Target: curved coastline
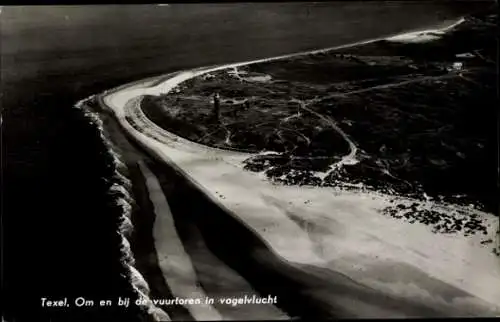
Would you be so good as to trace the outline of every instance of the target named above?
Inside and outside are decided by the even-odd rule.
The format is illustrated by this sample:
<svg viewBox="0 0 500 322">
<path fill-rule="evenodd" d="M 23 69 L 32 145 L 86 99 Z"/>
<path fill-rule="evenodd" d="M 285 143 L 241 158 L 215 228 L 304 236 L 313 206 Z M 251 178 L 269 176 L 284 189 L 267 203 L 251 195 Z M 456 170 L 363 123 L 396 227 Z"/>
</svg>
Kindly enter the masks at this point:
<svg viewBox="0 0 500 322">
<path fill-rule="evenodd" d="M 162 144 L 157 141 L 146 136 L 132 126 L 126 119 L 125 106 L 129 104 L 131 99 L 137 98 L 145 94 L 156 93 L 165 94 L 175 86 L 186 80 L 212 71 L 311 54 L 331 51 L 388 39 L 396 36 L 387 36 L 382 38 L 373 39 L 335 47 L 309 51 L 250 61 L 217 66 L 203 67 L 198 69 L 165 75 L 151 78 L 145 81 L 139 81 L 124 85 L 97 96 L 101 105 L 112 111 L 127 135 L 138 143 L 160 162 L 166 162 L 185 177 L 209 198 L 213 202 L 223 208 L 234 218 L 260 238 L 277 258 L 281 258 L 288 265 L 311 265 L 319 267 L 329 267 L 331 263 L 324 258 L 318 257 L 315 243 L 310 241 L 309 232 L 305 234 L 303 230 L 289 218 L 288 211 L 296 212 L 298 208 L 291 208 L 281 203 L 283 199 L 273 199 L 271 195 L 267 195 L 262 198 L 265 207 L 278 208 L 279 216 L 274 218 L 274 224 L 279 224 L 286 220 L 288 226 L 286 230 L 294 232 L 296 247 L 285 245 L 283 240 L 275 237 L 281 234 L 277 231 L 266 232 L 259 222 L 263 217 L 249 219 L 248 211 L 255 213 L 256 209 L 243 209 L 234 202 L 227 201 L 228 195 L 235 198 L 238 191 L 232 193 L 227 189 L 235 187 L 230 185 L 224 192 L 219 192 L 208 189 L 205 183 L 216 178 L 205 178 L 203 183 L 194 178 L 199 177 L 202 171 L 216 165 L 218 160 L 199 160 L 207 164 L 203 166 L 183 164 L 193 156 L 188 153 L 182 153 L 173 158 L 166 152 L 162 151 Z M 221 159 L 227 158 L 228 162 L 223 170 L 224 175 L 239 175 L 235 169 L 231 170 L 238 161 L 232 153 L 222 153 Z M 474 290 L 482 294 L 478 297 L 490 302 L 499 294 L 489 291 L 483 288 Z M 474 306 L 475 300 L 468 300 L 468 295 L 456 296 L 459 300 Z M 199 144 L 182 139 L 181 143 L 198 149 Z M 449 280 L 455 286 L 461 286 L 466 289 L 475 289 L 470 285 L 462 285 L 456 281 Z M 237 212 L 242 210 L 248 215 L 244 221 Z M 176 135 L 162 129 L 168 138 Z M 434 266 L 423 266 L 419 267 L 432 271 Z M 348 263 L 356 262 L 359 258 L 354 257 L 353 261 Z M 324 189 L 322 189 L 321 197 L 325 195 Z M 456 24 L 443 29 L 453 28 Z M 222 151 L 215 149 L 215 154 Z M 497 276 L 497 271 L 490 277 Z M 376 285 L 368 280 L 369 285 Z M 222 193 L 227 197 L 221 198 Z M 342 257 L 335 258 L 341 261 Z M 490 260 L 490 265 L 495 262 Z M 242 193 L 249 190 L 241 190 Z M 442 276 L 444 272 L 437 274 Z M 347 198 L 344 202 L 352 199 Z M 170 78 L 171 74 L 176 76 Z M 214 181 L 216 187 L 218 182 Z M 283 210 L 286 215 L 282 215 Z M 353 273 L 348 268 L 348 272 Z"/>
<path fill-rule="evenodd" d="M 380 41 L 427 32 L 442 33 L 457 26 L 465 21 L 464 17 L 461 17 L 457 20 L 449 25 L 439 29 L 429 29 L 390 34 L 380 37 L 363 40 L 342 45 L 318 49 L 309 50 L 271 57 L 251 60 L 220 65 L 213 65 L 200 67 L 151 77 L 146 79 L 134 81 L 106 91 L 96 96 L 101 106 L 108 107 L 110 102 L 106 102 L 106 99 L 126 89 L 128 90 L 129 94 L 132 89 L 143 90 L 143 94 L 135 93 L 125 98 L 121 98 L 128 101 L 131 97 L 136 96 L 166 94 L 174 87 L 188 80 L 211 72 L 255 64 L 280 60 L 296 57 L 318 54 L 351 47 L 360 46 Z M 178 137 L 178 139 L 189 145 L 194 145 L 205 150 L 223 153 L 231 153 L 231 151 L 238 155 L 245 156 L 249 156 L 253 154 L 235 149 L 224 149 L 206 146 Z M 155 125 L 155 131 L 161 133 L 166 136 L 172 136 L 169 132 Z M 180 79 L 175 80 L 175 85 L 169 84 L 178 76 Z M 166 90 L 161 87 L 161 85 L 167 86 Z"/>
</svg>

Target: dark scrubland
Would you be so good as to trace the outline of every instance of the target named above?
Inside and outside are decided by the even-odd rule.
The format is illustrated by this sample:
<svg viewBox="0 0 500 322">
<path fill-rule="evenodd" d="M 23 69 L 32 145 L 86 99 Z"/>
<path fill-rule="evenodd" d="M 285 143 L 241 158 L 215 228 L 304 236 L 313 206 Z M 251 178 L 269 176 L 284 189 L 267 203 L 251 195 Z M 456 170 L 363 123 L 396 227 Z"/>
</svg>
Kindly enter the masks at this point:
<svg viewBox="0 0 500 322">
<path fill-rule="evenodd" d="M 322 120 L 315 118 L 292 117 L 299 111 L 297 104 L 275 100 L 271 101 L 265 97 L 260 97 L 240 103 L 222 103 L 219 121 L 215 119 L 212 113 L 212 105 L 210 96 L 194 97 L 169 95 L 161 97 L 147 96 L 143 99 L 141 107 L 147 117 L 160 126 L 193 141 L 215 147 L 243 150 L 252 152 L 267 151 L 273 151 L 302 156 L 344 154 L 348 152 L 345 140 Z M 232 94 L 220 89 L 221 96 L 227 99 L 238 99 L 239 93 L 237 87 Z M 285 123 L 281 120 L 290 117 L 290 121 Z M 223 79 L 217 81 L 218 86 L 223 83 Z"/>
<path fill-rule="evenodd" d="M 421 208 L 419 204 L 415 202 L 410 205 L 400 204 L 384 209 L 384 213 L 394 218 L 407 220 L 411 223 L 417 222 L 432 226 L 434 232 L 443 233 L 453 233 L 459 231 L 463 232 L 466 236 L 478 233 L 487 235 L 487 227 L 482 221 L 477 214 L 469 214 L 465 211 L 455 210 L 450 213 L 446 213 L 438 210 Z M 490 239 L 486 239 L 481 242 L 483 245 L 494 242 Z"/>
<path fill-rule="evenodd" d="M 146 114 L 161 126 L 192 140 L 207 145 L 253 151 L 271 151 L 276 153 L 260 154 L 247 160 L 245 168 L 252 171 L 265 171 L 270 179 L 288 184 L 337 185 L 345 183 L 362 183 L 366 188 L 423 199 L 424 192 L 433 199 L 469 205 L 497 214 L 496 132 L 495 113 L 498 102 L 495 87 L 498 73 L 494 64 L 496 52 L 496 15 L 493 8 L 467 16 L 465 21 L 435 40 L 421 43 L 400 43 L 384 41 L 333 51 L 256 64 L 214 72 L 185 82 L 170 94 L 158 97 L 147 97 L 142 107 Z M 345 165 L 331 172 L 323 179 L 315 175 L 315 171 L 325 171 L 350 150 L 342 135 L 326 122 L 300 107 L 298 102 L 306 103 L 307 107 L 336 122 L 358 148 L 356 165 Z M 216 91 L 220 96 L 220 118 L 213 118 L 213 95 Z M 460 70 L 452 68 L 457 61 L 463 64 Z"/>
<path fill-rule="evenodd" d="M 496 111 L 498 104 L 496 89 L 498 73 L 493 61 L 496 54 L 496 14 L 488 13 L 467 17 L 465 22 L 436 41 L 418 44 L 383 43 L 370 45 L 370 55 L 386 55 L 391 52 L 413 59 L 415 67 L 420 68 L 419 64 L 450 64 L 454 62 L 463 62 L 465 70 L 453 77 L 423 81 L 375 91 L 322 102 L 314 108 L 335 118 L 354 120 L 346 131 L 370 157 L 346 172 L 356 173 L 364 164 L 369 169 L 375 169 L 374 163 L 383 163 L 382 168 L 389 171 L 392 176 L 404 180 L 393 190 L 400 191 L 406 189 L 404 182 L 410 182 L 426 191 L 429 195 L 454 202 L 471 203 L 479 202 L 481 207 L 494 213 L 498 212 L 496 157 Z M 456 56 L 465 53 L 470 53 L 472 57 L 462 58 Z"/>
</svg>

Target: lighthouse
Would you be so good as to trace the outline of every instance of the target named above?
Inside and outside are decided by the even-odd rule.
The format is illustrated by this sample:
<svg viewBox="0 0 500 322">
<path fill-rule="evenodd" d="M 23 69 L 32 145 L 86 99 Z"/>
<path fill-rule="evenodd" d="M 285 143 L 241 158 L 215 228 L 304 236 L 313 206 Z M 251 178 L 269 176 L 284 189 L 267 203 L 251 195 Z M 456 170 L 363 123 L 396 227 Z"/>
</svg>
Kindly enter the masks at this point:
<svg viewBox="0 0 500 322">
<path fill-rule="evenodd" d="M 213 114 L 214 120 L 218 122 L 220 117 L 220 97 L 218 92 L 215 92 L 213 96 Z"/>
</svg>

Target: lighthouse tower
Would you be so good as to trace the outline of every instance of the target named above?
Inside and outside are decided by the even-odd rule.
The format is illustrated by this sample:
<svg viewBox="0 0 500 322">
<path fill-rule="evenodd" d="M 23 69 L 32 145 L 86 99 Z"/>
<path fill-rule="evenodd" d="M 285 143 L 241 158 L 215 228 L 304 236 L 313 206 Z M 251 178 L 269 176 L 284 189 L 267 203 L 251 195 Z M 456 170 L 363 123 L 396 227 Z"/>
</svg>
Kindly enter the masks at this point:
<svg viewBox="0 0 500 322">
<path fill-rule="evenodd" d="M 218 92 L 215 92 L 213 96 L 213 114 L 214 120 L 218 122 L 220 118 L 220 97 Z"/>
</svg>

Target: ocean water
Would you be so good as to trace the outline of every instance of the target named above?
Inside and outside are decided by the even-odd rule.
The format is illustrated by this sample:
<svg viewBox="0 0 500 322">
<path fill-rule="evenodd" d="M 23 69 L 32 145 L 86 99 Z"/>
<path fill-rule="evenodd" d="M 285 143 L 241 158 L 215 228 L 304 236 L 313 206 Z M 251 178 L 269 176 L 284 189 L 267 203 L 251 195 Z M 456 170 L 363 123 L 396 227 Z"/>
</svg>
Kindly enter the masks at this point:
<svg viewBox="0 0 500 322">
<path fill-rule="evenodd" d="M 64 84 L 76 92 L 94 81 L 130 79 L 151 73 L 161 73 L 169 70 L 270 56 L 304 50 L 331 46 L 421 27 L 439 25 L 446 21 L 471 10 L 478 5 L 384 1 L 380 2 L 297 3 L 237 4 L 175 4 L 167 6 L 141 5 L 6 7 L 1 14 L 2 60 L 2 82 L 33 81 L 42 77 L 53 79 L 53 86 Z"/>
</svg>

